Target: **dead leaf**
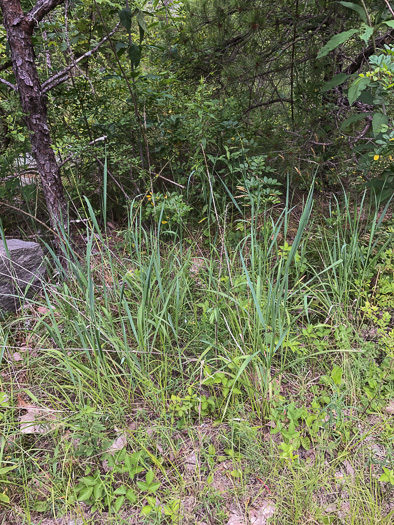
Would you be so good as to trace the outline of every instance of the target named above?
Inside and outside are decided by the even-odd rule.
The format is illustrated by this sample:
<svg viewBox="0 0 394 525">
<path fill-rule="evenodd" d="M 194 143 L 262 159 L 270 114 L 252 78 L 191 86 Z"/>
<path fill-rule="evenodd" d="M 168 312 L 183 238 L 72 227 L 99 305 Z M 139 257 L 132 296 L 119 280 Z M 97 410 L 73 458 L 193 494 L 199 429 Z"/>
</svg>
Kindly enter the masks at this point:
<svg viewBox="0 0 394 525">
<path fill-rule="evenodd" d="M 266 525 L 268 519 L 274 515 L 276 508 L 273 502 L 268 500 L 258 509 L 254 509 L 250 511 L 250 521 L 252 525 Z"/>
<path fill-rule="evenodd" d="M 127 437 L 124 433 L 120 433 L 117 438 L 107 450 L 108 453 L 112 455 L 121 450 L 127 446 Z"/>
<path fill-rule="evenodd" d="M 45 314 L 49 313 L 50 310 L 46 307 L 42 306 L 38 306 L 40 307 L 37 307 L 36 311 L 41 314 L 45 315 Z"/>
<path fill-rule="evenodd" d="M 231 514 L 229 520 L 226 525 L 245 525 L 246 522 L 245 522 L 244 518 L 236 514 Z"/>
<path fill-rule="evenodd" d="M 185 469 L 189 471 L 194 471 L 197 465 L 197 457 L 195 452 L 193 451 L 190 455 L 185 458 Z"/>
<path fill-rule="evenodd" d="M 18 407 L 27 411 L 19 418 L 20 424 L 21 422 L 20 429 L 21 433 L 28 434 L 45 434 L 52 428 L 48 420 L 54 419 L 54 415 L 48 413 L 48 410 L 29 403 L 25 402 L 22 397 L 18 395 L 17 399 L 18 401 Z"/>
<path fill-rule="evenodd" d="M 50 426 L 47 421 L 43 421 L 45 411 L 38 407 L 34 405 L 27 405 L 23 407 L 26 411 L 26 413 L 20 417 L 20 432 L 24 434 L 45 434 L 50 430 Z"/>
<path fill-rule="evenodd" d="M 355 472 L 352 466 L 348 460 L 345 460 L 343 463 L 343 464 L 345 468 L 346 474 L 352 478 L 354 478 L 355 474 Z"/>
<path fill-rule="evenodd" d="M 191 263 L 190 272 L 195 275 L 198 275 L 201 270 L 201 269 L 205 267 L 205 260 L 202 258 L 194 257 L 192 258 L 191 259 Z"/>
<path fill-rule="evenodd" d="M 391 415 L 394 414 L 394 400 L 390 400 L 389 404 L 388 405 L 385 409 L 386 413 Z"/>
</svg>

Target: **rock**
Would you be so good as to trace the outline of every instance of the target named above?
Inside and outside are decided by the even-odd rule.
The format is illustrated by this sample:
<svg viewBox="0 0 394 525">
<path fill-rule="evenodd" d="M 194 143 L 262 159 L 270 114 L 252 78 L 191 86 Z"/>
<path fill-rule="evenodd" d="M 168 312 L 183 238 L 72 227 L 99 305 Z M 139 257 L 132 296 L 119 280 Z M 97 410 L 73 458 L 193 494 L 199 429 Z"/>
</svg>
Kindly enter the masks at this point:
<svg viewBox="0 0 394 525">
<path fill-rule="evenodd" d="M 44 255 L 40 245 L 34 242 L 28 242 L 16 239 L 7 240 L 8 254 L 3 241 L 0 241 L 0 311 L 7 312 L 15 312 L 20 305 L 21 300 L 25 297 L 31 298 L 38 289 L 42 287 L 41 282 L 45 275 L 45 268 L 43 264 Z"/>
</svg>

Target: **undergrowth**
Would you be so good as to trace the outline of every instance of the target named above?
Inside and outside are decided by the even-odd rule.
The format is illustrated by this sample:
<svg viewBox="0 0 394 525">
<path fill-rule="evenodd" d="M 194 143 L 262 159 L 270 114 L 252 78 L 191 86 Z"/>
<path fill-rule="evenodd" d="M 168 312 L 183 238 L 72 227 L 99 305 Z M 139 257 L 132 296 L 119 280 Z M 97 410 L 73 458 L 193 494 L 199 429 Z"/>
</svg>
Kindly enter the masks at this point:
<svg viewBox="0 0 394 525">
<path fill-rule="evenodd" d="M 3 523 L 60 523 L 63 515 L 85 523 L 245 523 L 259 512 L 273 523 L 392 523 L 394 472 L 393 456 L 394 370 L 393 290 L 394 246 L 387 205 L 383 209 L 364 198 L 355 204 L 346 195 L 322 216 L 311 213 L 315 202 L 311 192 L 300 209 L 287 202 L 281 209 L 259 210 L 253 202 L 236 222 L 225 221 L 216 216 L 205 228 L 206 235 L 180 236 L 174 231 L 142 227 L 136 206 L 131 206 L 129 228 L 110 235 L 101 229 L 89 204 L 84 243 L 64 240 L 60 256 L 47 245 L 48 279 L 34 300 L 23 300 L 18 315 L 2 319 L 0 330 L 1 360 L 1 416 L 0 476 Z"/>
</svg>

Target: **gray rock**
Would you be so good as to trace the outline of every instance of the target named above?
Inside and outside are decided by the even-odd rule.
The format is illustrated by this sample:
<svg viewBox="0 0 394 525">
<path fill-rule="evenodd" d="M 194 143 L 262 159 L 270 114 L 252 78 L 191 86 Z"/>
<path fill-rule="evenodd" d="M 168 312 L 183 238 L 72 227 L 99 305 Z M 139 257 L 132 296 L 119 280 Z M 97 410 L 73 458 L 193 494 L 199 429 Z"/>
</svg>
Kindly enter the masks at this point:
<svg viewBox="0 0 394 525">
<path fill-rule="evenodd" d="M 0 241 L 0 312 L 14 312 L 20 307 L 21 303 L 25 297 L 31 298 L 38 289 L 42 287 L 42 280 L 45 275 L 45 268 L 43 262 L 44 255 L 41 246 L 34 242 L 28 242 L 10 238 L 7 242 L 8 253 L 3 241 Z"/>
</svg>

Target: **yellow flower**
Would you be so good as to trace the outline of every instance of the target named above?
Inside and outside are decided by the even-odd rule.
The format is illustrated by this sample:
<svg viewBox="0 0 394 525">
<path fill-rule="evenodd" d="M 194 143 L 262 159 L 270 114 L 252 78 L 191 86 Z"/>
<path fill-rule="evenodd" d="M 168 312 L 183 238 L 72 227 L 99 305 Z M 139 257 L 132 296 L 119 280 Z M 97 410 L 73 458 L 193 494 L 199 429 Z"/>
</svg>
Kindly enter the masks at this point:
<svg viewBox="0 0 394 525">
<path fill-rule="evenodd" d="M 162 224 L 166 224 L 168 222 L 166 221 L 162 221 Z"/>
<path fill-rule="evenodd" d="M 375 161 L 379 160 L 380 156 L 378 155 L 376 155 L 373 157 L 374 161 Z"/>
</svg>

